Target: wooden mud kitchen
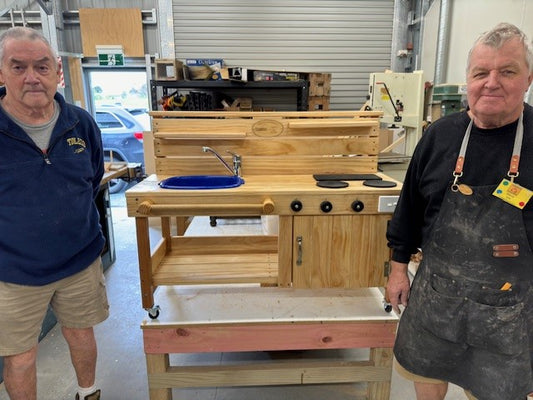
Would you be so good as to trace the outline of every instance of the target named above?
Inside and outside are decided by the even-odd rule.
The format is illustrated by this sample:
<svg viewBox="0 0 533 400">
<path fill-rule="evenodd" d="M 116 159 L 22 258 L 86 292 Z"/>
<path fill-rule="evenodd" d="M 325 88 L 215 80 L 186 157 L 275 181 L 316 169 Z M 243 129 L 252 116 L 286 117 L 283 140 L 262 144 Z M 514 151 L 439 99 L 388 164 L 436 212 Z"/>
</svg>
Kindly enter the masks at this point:
<svg viewBox="0 0 533 400">
<path fill-rule="evenodd" d="M 378 172 L 379 113 L 338 111 L 284 112 L 152 112 L 155 173 L 126 192 L 128 213 L 136 222 L 142 305 L 149 313 L 141 325 L 147 364 L 150 400 L 172 400 L 172 388 L 307 384 L 361 382 L 367 400 L 389 400 L 393 344 L 399 317 L 384 308 L 383 293 L 389 256 L 384 234 L 402 184 Z M 363 361 L 286 359 L 261 362 L 208 365 L 170 365 L 169 354 L 296 350 L 357 349 L 368 349 L 369 358 Z M 192 236 L 186 233 L 193 216 L 260 216 L 276 223 L 262 235 Z M 154 240 L 153 218 L 161 225 L 161 232 Z"/>
</svg>

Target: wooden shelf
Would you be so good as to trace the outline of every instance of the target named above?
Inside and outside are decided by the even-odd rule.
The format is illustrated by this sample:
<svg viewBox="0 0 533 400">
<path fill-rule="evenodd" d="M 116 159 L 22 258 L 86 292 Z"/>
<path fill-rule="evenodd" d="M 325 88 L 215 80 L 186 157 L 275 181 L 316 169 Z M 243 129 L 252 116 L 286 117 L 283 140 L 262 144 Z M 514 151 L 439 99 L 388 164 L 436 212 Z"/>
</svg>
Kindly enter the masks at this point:
<svg viewBox="0 0 533 400">
<path fill-rule="evenodd" d="M 278 281 L 278 253 L 231 254 L 214 254 L 210 252 L 199 255 L 184 255 L 176 251 L 172 251 L 166 255 L 153 275 L 153 282 L 155 286 L 170 285 L 239 283 L 256 283 L 272 285 L 276 285 Z"/>
<path fill-rule="evenodd" d="M 189 285 L 241 283 L 249 283 L 269 285 L 278 285 L 278 251 L 277 236 L 256 235 L 244 236 L 173 236 L 159 243 L 152 255 L 153 271 L 151 275 L 151 281 L 154 286 Z"/>
</svg>

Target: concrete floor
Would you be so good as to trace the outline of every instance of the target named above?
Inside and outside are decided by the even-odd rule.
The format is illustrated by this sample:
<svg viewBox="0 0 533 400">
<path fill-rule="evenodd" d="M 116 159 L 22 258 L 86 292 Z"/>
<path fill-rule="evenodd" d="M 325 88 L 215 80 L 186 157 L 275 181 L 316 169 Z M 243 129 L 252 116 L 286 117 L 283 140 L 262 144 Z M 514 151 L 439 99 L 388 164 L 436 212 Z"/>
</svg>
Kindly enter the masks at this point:
<svg viewBox="0 0 533 400">
<path fill-rule="evenodd" d="M 116 251 L 116 262 L 106 271 L 107 287 L 111 314 L 107 320 L 95 328 L 99 345 L 98 382 L 102 390 L 102 400 L 148 400 L 146 372 L 140 324 L 147 314 L 141 307 L 134 221 L 127 216 L 123 194 L 112 195 L 112 213 Z M 287 386 L 244 388 L 222 388 L 173 390 L 173 397 L 177 400 L 237 400 L 241 399 L 270 400 L 322 400 L 326 399 L 345 400 L 361 400 L 361 385 L 352 384 L 332 385 Z M 65 341 L 56 325 L 40 343 L 38 362 L 38 400 L 74 400 L 76 384 Z M 286 357 L 283 353 L 262 353 L 226 354 L 221 353 L 170 357 L 172 363 L 191 360 L 216 363 L 247 359 L 264 359 Z M 257 220 L 219 220 L 216 228 L 210 227 L 207 217 L 194 222 L 195 229 L 213 232 L 232 233 L 236 231 L 262 229 Z M 393 372 L 390 400 L 405 400 L 416 399 L 412 385 Z M 451 386 L 446 400 L 465 400 L 466 396 L 459 387 Z M 325 357 L 331 355 L 314 352 L 299 352 L 297 357 Z M 0 400 L 9 400 L 5 388 L 0 383 Z"/>
</svg>

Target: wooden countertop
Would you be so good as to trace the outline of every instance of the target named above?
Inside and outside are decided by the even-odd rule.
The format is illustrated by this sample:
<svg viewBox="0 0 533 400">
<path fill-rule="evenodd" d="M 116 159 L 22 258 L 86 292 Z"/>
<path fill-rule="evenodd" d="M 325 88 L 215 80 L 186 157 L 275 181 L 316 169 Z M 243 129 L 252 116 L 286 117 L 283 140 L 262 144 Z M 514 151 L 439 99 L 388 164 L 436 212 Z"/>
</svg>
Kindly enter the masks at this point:
<svg viewBox="0 0 533 400">
<path fill-rule="evenodd" d="M 302 193 L 315 193 L 319 192 L 342 193 L 346 194 L 355 191 L 363 193 L 397 193 L 401 188 L 401 183 L 393 179 L 382 173 L 375 173 L 384 180 L 396 182 L 397 186 L 393 188 L 376 188 L 364 186 L 362 181 L 346 181 L 350 184 L 347 188 L 333 189 L 329 189 L 316 186 L 316 181 L 312 175 L 281 175 L 267 176 L 259 175 L 243 176 L 245 183 L 239 187 L 226 189 L 189 190 L 165 189 L 160 188 L 158 184 L 161 180 L 171 177 L 167 175 L 151 175 L 141 182 L 130 189 L 126 193 L 126 197 L 129 198 L 137 196 L 174 196 L 178 197 L 190 195 L 195 197 L 202 196 L 223 194 L 230 195 L 238 195 L 250 193 L 283 193 L 294 194 L 295 192 Z"/>
<path fill-rule="evenodd" d="M 126 196 L 129 216 L 147 216 L 139 212 L 139 208 L 143 202 L 159 206 L 175 206 L 182 209 L 152 215 L 215 215 L 218 206 L 242 205 L 243 207 L 234 211 L 220 210 L 223 215 L 293 214 L 290 205 L 292 201 L 297 200 L 304 202 L 304 210 L 299 214 L 304 214 L 312 210 L 318 209 L 320 202 L 329 201 L 333 203 L 334 208 L 330 214 L 344 213 L 348 210 L 353 213 L 350 208 L 353 200 L 362 200 L 368 207 L 362 213 L 377 213 L 377 205 L 379 196 L 399 196 L 402 184 L 381 173 L 377 173 L 383 180 L 394 181 L 398 186 L 391 188 L 376 188 L 363 185 L 363 181 L 349 181 L 349 186 L 345 188 L 333 189 L 318 187 L 312 175 L 285 175 L 265 176 L 259 175 L 243 176 L 245 183 L 237 188 L 201 190 L 185 190 L 163 189 L 158 186 L 159 182 L 169 176 L 152 175 L 127 191 Z M 261 204 L 272 201 L 274 209 L 268 208 L 267 212 L 262 211 Z M 213 205 L 210 209 L 200 210 L 192 210 L 195 205 L 205 208 L 209 208 L 209 204 Z M 260 208 L 247 210 L 246 207 L 254 204 Z"/>
<path fill-rule="evenodd" d="M 341 289 L 314 289 L 268 288 L 234 285 L 223 287 L 209 287 L 165 286 L 158 289 L 156 299 L 162 310 L 161 317 L 155 320 L 147 320 L 143 322 L 143 328 L 147 329 L 176 324 L 183 326 L 188 325 L 250 323 L 313 322 L 374 321 L 386 321 L 397 322 L 399 318 L 394 312 L 388 313 L 383 308 L 383 294 L 379 288 Z"/>
</svg>

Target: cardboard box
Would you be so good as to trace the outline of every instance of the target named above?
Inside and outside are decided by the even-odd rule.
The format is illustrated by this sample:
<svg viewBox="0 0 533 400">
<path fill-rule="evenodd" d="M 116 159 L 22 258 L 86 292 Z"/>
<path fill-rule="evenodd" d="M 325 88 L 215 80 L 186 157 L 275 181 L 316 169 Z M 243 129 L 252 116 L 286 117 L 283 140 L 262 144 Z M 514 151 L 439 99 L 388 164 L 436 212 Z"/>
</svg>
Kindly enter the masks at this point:
<svg viewBox="0 0 533 400">
<path fill-rule="evenodd" d="M 208 59 L 201 58 L 197 59 L 185 59 L 185 65 L 183 70 L 185 79 L 190 80 L 221 80 L 222 76 L 221 71 L 224 64 L 223 59 Z"/>
<path fill-rule="evenodd" d="M 222 59 L 213 59 L 203 58 L 200 58 L 196 59 L 186 59 L 186 61 L 185 62 L 187 66 L 202 66 L 207 65 L 211 67 L 215 68 L 218 70 L 220 70 L 224 64 L 224 60 Z"/>
<path fill-rule="evenodd" d="M 174 81 L 179 80 L 183 80 L 183 63 L 175 59 L 155 59 L 155 76 L 156 80 Z"/>
</svg>

